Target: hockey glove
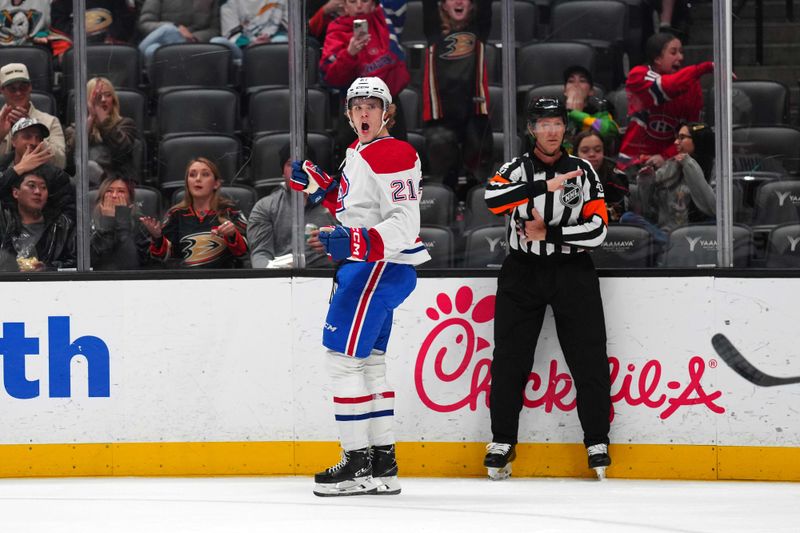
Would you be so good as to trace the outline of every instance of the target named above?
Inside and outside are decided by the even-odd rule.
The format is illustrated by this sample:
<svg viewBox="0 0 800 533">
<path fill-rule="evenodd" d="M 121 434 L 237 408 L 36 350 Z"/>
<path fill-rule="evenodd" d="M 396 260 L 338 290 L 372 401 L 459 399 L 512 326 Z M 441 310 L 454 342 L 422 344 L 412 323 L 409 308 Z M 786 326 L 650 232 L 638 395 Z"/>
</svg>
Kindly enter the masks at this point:
<svg viewBox="0 0 800 533">
<path fill-rule="evenodd" d="M 328 226 L 320 229 L 319 238 L 325 249 L 327 254 L 331 256 L 334 260 L 342 260 L 352 258 L 364 260 L 368 256 L 370 244 L 367 228 L 352 228 L 341 226 Z"/>
<path fill-rule="evenodd" d="M 301 162 L 296 160 L 292 162 L 292 172 L 290 183 L 291 188 L 298 191 L 303 191 L 309 194 L 308 201 L 313 205 L 317 205 L 322 201 L 329 190 L 337 185 L 338 181 L 331 177 L 315 164 L 308 160 Z"/>
</svg>

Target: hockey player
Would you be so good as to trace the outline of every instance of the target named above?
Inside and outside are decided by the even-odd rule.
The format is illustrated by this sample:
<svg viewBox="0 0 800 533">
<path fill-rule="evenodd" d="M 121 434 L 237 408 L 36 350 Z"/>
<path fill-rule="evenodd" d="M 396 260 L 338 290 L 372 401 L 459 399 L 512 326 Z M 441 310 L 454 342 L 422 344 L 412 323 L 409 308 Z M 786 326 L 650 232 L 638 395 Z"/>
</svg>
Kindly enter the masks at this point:
<svg viewBox="0 0 800 533">
<path fill-rule="evenodd" d="M 347 150 L 340 180 L 334 179 L 310 161 L 294 161 L 291 188 L 309 192 L 309 201 L 323 202 L 330 209 L 341 225 L 324 228 L 317 235 L 326 252 L 340 263 L 335 276 L 335 286 L 323 330 L 323 344 L 327 349 L 327 368 L 333 393 L 334 410 L 343 452 L 339 463 L 315 475 L 315 494 L 319 496 L 340 496 L 364 494 L 399 494 L 393 432 L 394 394 L 386 382 L 385 354 L 392 325 L 393 310 L 403 302 L 416 286 L 415 266 L 431 258 L 419 237 L 420 221 L 419 206 L 421 173 L 419 157 L 411 145 L 388 135 L 396 111 L 388 86 L 378 77 L 357 78 L 346 93 L 346 115 L 358 138 Z M 317 236 L 313 231 L 309 243 Z"/>
<path fill-rule="evenodd" d="M 608 442 L 610 407 L 610 381 L 603 310 L 597 274 L 587 250 L 599 246 L 606 237 L 607 215 L 602 186 L 590 164 L 567 153 L 562 147 L 567 121 L 566 107 L 556 99 L 539 98 L 528 107 L 528 129 L 534 144 L 532 151 L 505 164 L 488 184 L 485 196 L 488 208 L 497 215 L 510 215 L 507 236 L 510 252 L 503 264 L 498 280 L 494 333 L 495 345 L 491 370 L 490 412 L 493 441 L 488 445 L 484 463 L 493 479 L 503 479 L 510 475 L 518 434 L 519 417 L 523 402 L 523 394 L 533 363 L 535 349 L 548 303 L 553 309 L 558 338 L 577 390 L 577 409 L 588 453 L 589 467 L 598 469 L 598 476 L 603 477 L 605 467 L 609 465 Z"/>
</svg>

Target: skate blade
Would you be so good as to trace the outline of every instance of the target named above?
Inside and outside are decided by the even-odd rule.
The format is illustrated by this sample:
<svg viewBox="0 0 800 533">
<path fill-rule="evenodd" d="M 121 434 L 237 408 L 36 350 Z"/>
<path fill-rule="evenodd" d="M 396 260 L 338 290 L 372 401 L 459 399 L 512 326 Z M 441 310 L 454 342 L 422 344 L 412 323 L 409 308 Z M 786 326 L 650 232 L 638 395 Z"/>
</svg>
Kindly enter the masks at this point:
<svg viewBox="0 0 800 533">
<path fill-rule="evenodd" d="M 504 467 L 500 468 L 496 468 L 492 467 L 487 468 L 489 478 L 494 481 L 505 480 L 511 476 L 512 470 L 511 463 L 509 463 Z"/>
<path fill-rule="evenodd" d="M 598 467 L 594 467 L 594 468 L 598 481 L 602 481 L 607 479 L 606 474 L 606 468 L 608 467 L 602 466 Z"/>
<path fill-rule="evenodd" d="M 367 477 L 330 484 L 317 483 L 313 491 L 316 496 L 324 497 L 339 496 L 351 496 L 373 494 L 377 493 L 376 484 L 372 477 Z"/>
<path fill-rule="evenodd" d="M 396 495 L 401 493 L 401 487 L 399 482 L 397 476 L 389 476 L 387 477 L 372 478 L 377 485 L 375 492 L 369 494 L 384 495 Z"/>
</svg>

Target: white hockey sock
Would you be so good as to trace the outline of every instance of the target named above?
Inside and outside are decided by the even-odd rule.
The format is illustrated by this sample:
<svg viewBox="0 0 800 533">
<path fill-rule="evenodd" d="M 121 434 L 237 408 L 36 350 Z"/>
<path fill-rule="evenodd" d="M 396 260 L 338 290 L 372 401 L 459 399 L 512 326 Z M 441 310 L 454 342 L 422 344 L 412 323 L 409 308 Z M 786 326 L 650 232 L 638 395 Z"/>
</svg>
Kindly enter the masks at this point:
<svg viewBox="0 0 800 533">
<path fill-rule="evenodd" d="M 371 408 L 371 396 L 365 384 L 364 360 L 329 351 L 327 358 L 327 368 L 331 381 L 331 387 L 333 392 L 334 412 L 340 436 L 340 441 L 343 449 L 348 451 L 365 448 L 369 445 L 368 432 Z"/>
<path fill-rule="evenodd" d="M 395 441 L 393 429 L 395 394 L 390 388 L 386 380 L 386 371 L 385 356 L 381 353 L 373 352 L 365 361 L 365 374 L 367 390 L 372 396 L 372 416 L 369 420 L 369 440 L 371 445 L 378 446 L 393 444 Z"/>
</svg>

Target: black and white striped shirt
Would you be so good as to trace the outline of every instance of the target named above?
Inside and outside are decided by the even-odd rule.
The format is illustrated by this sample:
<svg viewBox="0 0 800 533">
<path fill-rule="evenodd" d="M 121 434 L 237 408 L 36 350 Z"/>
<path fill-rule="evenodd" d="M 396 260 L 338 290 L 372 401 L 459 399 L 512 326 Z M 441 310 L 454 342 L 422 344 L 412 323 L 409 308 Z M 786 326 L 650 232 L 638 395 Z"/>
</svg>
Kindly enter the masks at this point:
<svg viewBox="0 0 800 533">
<path fill-rule="evenodd" d="M 607 213 L 602 186 L 594 170 L 588 162 L 570 155 L 562 148 L 562 156 L 552 165 L 545 164 L 533 154 L 525 154 L 503 165 L 498 172 L 488 183 L 485 195 L 487 205 L 492 212 L 498 215 L 511 215 L 507 230 L 507 238 L 510 249 L 536 255 L 571 254 L 600 246 L 607 234 Z M 529 241 L 517 234 L 517 227 L 522 222 L 533 219 L 532 208 L 537 208 L 547 226 L 545 241 Z M 583 169 L 583 175 L 567 181 L 563 190 L 552 193 L 547 191 L 546 180 L 579 169 Z"/>
</svg>

